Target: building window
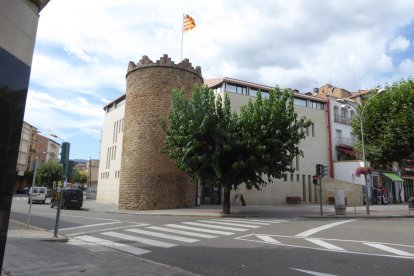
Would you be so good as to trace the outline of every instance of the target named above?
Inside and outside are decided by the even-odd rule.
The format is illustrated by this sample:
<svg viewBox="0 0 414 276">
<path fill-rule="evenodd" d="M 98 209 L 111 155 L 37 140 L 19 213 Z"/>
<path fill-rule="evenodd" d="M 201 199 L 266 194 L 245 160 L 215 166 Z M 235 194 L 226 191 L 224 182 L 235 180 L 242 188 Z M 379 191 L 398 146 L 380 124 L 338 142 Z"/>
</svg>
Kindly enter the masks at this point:
<svg viewBox="0 0 414 276">
<path fill-rule="evenodd" d="M 296 181 L 299 182 L 300 180 L 300 175 L 298 173 L 296 176 Z"/>
<path fill-rule="evenodd" d="M 314 123 L 311 123 L 311 129 L 312 137 L 315 137 L 315 128 Z"/>
<path fill-rule="evenodd" d="M 306 107 L 307 105 L 307 104 L 306 100 L 297 98 L 294 98 L 294 104 L 299 106 L 303 106 Z"/>
</svg>

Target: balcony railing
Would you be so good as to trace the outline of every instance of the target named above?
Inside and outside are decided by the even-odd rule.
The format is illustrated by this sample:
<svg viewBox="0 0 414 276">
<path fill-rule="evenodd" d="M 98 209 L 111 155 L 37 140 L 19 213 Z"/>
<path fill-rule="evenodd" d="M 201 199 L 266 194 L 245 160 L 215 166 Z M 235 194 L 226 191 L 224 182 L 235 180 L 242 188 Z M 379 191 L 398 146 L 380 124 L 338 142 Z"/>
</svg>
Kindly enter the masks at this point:
<svg viewBox="0 0 414 276">
<path fill-rule="evenodd" d="M 356 144 L 356 139 L 351 137 L 336 137 L 336 145 L 345 145 L 353 148 Z"/>
<path fill-rule="evenodd" d="M 350 125 L 351 125 L 352 121 L 353 120 L 349 117 L 347 117 L 339 115 L 334 115 L 334 122 Z"/>
</svg>

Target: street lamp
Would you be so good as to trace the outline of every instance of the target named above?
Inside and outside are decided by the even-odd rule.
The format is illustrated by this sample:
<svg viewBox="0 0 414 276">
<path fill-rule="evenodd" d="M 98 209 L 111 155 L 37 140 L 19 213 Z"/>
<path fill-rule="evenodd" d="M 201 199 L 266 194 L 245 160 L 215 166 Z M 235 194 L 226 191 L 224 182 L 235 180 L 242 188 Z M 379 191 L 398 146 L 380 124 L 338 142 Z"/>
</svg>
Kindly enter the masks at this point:
<svg viewBox="0 0 414 276">
<path fill-rule="evenodd" d="M 361 137 L 362 157 L 364 166 L 366 168 L 367 164 L 365 153 L 364 134 L 363 123 L 364 117 L 363 117 L 365 110 L 366 107 L 373 98 L 382 93 L 386 91 L 385 89 L 380 89 L 372 96 L 368 99 L 364 105 L 362 105 L 362 100 L 361 103 L 355 102 L 351 102 L 345 99 L 338 99 L 337 101 L 341 103 L 350 104 L 352 105 L 356 103 L 357 104 L 362 107 L 362 110 L 360 116 L 360 125 Z M 368 188 L 367 177 L 365 173 L 364 176 L 365 180 L 366 200 L 366 212 L 368 216 L 370 214 L 369 207 L 369 202 L 370 200 Z"/>
</svg>

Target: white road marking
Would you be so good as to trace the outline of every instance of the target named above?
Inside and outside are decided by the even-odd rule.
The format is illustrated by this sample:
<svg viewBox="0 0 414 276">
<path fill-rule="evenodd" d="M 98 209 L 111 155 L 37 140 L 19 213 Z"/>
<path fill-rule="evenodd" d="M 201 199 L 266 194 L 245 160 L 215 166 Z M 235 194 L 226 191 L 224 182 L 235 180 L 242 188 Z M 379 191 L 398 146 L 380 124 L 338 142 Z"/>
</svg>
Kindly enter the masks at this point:
<svg viewBox="0 0 414 276">
<path fill-rule="evenodd" d="M 202 228 L 193 227 L 181 225 L 175 224 L 166 224 L 166 226 L 171 227 L 183 229 L 196 231 L 200 232 L 216 234 L 225 235 L 231 235 L 235 233 L 230 232 L 214 230 Z"/>
<path fill-rule="evenodd" d="M 249 224 L 258 225 L 266 226 L 271 224 L 270 222 L 266 223 L 264 222 L 260 222 L 250 221 L 238 219 L 210 219 L 213 221 L 224 221 L 228 222 L 243 223 Z"/>
<path fill-rule="evenodd" d="M 59 229 L 60 231 L 71 230 L 75 229 L 86 228 L 100 226 L 112 224 L 118 224 L 123 222 L 120 221 L 116 221 L 118 222 L 111 222 L 95 224 L 79 226 L 74 227 L 62 228 Z"/>
<path fill-rule="evenodd" d="M 266 242 L 274 244 L 280 244 L 280 242 L 274 239 L 270 236 L 266 235 L 257 235 L 255 236 Z"/>
<path fill-rule="evenodd" d="M 329 274 L 318 272 L 306 270 L 298 269 L 294 268 L 290 268 L 290 269 L 305 273 L 310 275 L 319 276 L 338 276 L 334 274 Z"/>
<path fill-rule="evenodd" d="M 188 222 L 182 222 L 185 224 L 193 225 L 198 226 L 211 228 L 218 229 L 228 230 L 232 231 L 236 231 L 241 232 L 246 231 L 249 229 L 245 229 L 230 227 L 215 225 L 208 224 L 204 223 Z"/>
<path fill-rule="evenodd" d="M 166 234 L 155 232 L 147 231 L 139 229 L 131 228 L 133 229 L 126 229 L 126 231 L 142 234 L 152 236 L 168 239 L 180 241 L 188 243 L 191 243 L 199 241 L 200 240 L 178 236 Z"/>
<path fill-rule="evenodd" d="M 232 226 L 244 227 L 249 228 L 258 228 L 261 226 L 255 225 L 249 225 L 237 223 L 227 222 L 218 221 L 208 220 L 198 220 L 199 222 L 203 222 L 217 224 Z"/>
<path fill-rule="evenodd" d="M 110 231 L 119 230 L 127 228 L 144 226 L 148 226 L 151 224 L 145 224 L 144 223 L 137 225 L 138 224 L 131 226 L 132 225 L 117 227 L 105 228 L 103 229 L 86 231 L 82 232 L 71 233 L 65 234 L 65 236 L 72 237 L 74 237 L 80 235 L 84 235 L 99 232 L 106 231 Z M 51 229 L 50 232 L 52 231 Z"/>
<path fill-rule="evenodd" d="M 77 239 L 92 243 L 93 243 L 107 247 L 121 251 L 131 254 L 136 255 L 140 255 L 152 252 L 147 250 L 139 248 L 134 247 L 120 243 L 113 242 L 108 240 L 98 238 L 90 236 L 85 235 L 83 236 L 78 236 Z"/>
<path fill-rule="evenodd" d="M 198 233 L 191 232 L 179 230 L 167 228 L 155 226 L 149 226 L 145 228 L 148 229 L 156 230 L 173 233 L 184 235 L 199 237 L 204 238 L 217 238 L 218 236 L 211 235 Z"/>
<path fill-rule="evenodd" d="M 383 244 L 373 243 L 363 243 L 366 245 L 379 249 L 390 252 L 397 255 L 410 257 L 414 257 L 414 254 L 404 251 L 387 246 Z"/>
<path fill-rule="evenodd" d="M 154 246 L 159 247 L 168 248 L 176 246 L 176 244 L 149 239 L 144 238 L 140 237 L 134 236 L 129 235 L 111 231 L 109 232 L 100 233 L 107 236 L 109 236 L 119 238 L 132 241 L 139 242 L 145 244 Z"/>
<path fill-rule="evenodd" d="M 385 245 L 404 247 L 413 250 L 414 246 L 410 245 L 395 244 L 389 243 L 379 243 L 367 241 L 350 240 L 332 239 L 322 239 L 325 241 L 334 241 L 354 243 L 360 244 L 360 245 L 375 244 L 375 247 L 381 250 L 392 252 L 388 249 L 392 249 L 394 254 L 398 254 L 397 255 L 370 253 L 342 250 L 336 252 L 341 253 L 345 253 L 361 255 L 372 256 L 388 257 L 404 259 L 410 259 L 414 260 L 414 254 L 400 250 L 395 249 Z M 261 240 L 257 240 L 257 236 L 262 234 L 249 234 L 247 235 L 234 238 L 237 240 L 242 240 L 254 242 L 265 243 L 272 243 Z M 280 243 L 279 246 L 291 247 L 296 248 L 305 248 L 315 250 L 321 250 L 325 251 L 329 249 L 323 248 L 317 248 L 303 245 L 287 244 Z M 270 235 L 271 237 L 282 238 L 300 239 L 307 240 L 313 238 L 306 238 L 293 236 L 275 235 Z M 248 237 L 255 237 L 254 239 Z"/>
<path fill-rule="evenodd" d="M 296 235 L 296 237 L 307 237 L 312 235 L 316 233 L 333 227 L 350 222 L 355 221 L 355 219 L 350 219 L 352 220 L 346 220 L 328 224 L 317 227 L 303 232 Z"/>
<path fill-rule="evenodd" d="M 223 218 L 220 220 L 233 220 L 246 221 L 253 222 L 266 223 L 270 224 L 275 223 L 275 224 L 283 222 L 287 222 L 287 220 L 269 220 L 255 219 L 251 219 L 235 218 Z"/>
<path fill-rule="evenodd" d="M 319 239 L 309 238 L 304 239 L 306 240 L 313 243 L 330 250 L 343 251 L 348 251 L 342 248 L 326 242 L 322 240 Z"/>
</svg>

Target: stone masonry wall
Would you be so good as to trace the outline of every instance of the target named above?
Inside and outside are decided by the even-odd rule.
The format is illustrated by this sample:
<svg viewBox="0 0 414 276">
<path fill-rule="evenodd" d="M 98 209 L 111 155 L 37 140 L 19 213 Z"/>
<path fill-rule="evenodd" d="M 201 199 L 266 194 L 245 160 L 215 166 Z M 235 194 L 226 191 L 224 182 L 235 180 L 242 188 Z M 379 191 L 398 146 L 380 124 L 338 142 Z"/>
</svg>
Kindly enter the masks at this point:
<svg viewBox="0 0 414 276">
<path fill-rule="evenodd" d="M 196 183 L 190 180 L 184 173 L 180 172 L 169 157 L 161 152 L 165 136 L 162 131 L 160 124 L 160 117 L 166 118 L 172 102 L 171 91 L 177 88 L 184 88 L 190 98 L 194 86 L 203 84 L 200 67 L 193 68 L 187 59 L 178 64 L 173 63 L 165 54 L 159 61 L 153 62 L 145 55 L 137 65 L 130 61 L 128 68 L 124 125 L 119 196 L 119 209 L 135 209 L 142 210 L 190 207 L 195 205 L 196 195 Z"/>
</svg>

